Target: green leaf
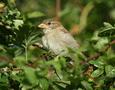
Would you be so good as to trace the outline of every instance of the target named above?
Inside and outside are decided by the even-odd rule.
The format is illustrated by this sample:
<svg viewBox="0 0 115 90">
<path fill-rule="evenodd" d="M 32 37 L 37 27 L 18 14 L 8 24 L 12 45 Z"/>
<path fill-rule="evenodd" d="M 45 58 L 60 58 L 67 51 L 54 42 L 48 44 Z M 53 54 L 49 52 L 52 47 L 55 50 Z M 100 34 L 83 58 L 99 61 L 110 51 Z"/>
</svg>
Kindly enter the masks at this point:
<svg viewBox="0 0 115 90">
<path fill-rule="evenodd" d="M 56 83 L 57 85 L 61 87 L 66 88 L 67 85 L 63 83 Z"/>
<path fill-rule="evenodd" d="M 103 69 L 104 67 L 104 63 L 100 61 L 96 61 L 98 60 L 94 61 L 90 61 L 89 63 L 95 66 L 96 67 Z"/>
<path fill-rule="evenodd" d="M 105 68 L 106 75 L 107 77 L 111 77 L 111 78 L 115 77 L 115 67 L 111 66 L 112 65 L 107 65 Z"/>
<path fill-rule="evenodd" d="M 2 75 L 0 72 L 0 83 L 4 83 L 9 84 L 7 83 L 8 81 L 8 76 L 6 75 Z"/>
<path fill-rule="evenodd" d="M 0 68 L 3 67 L 7 66 L 8 64 L 8 62 L 6 61 L 0 61 Z"/>
<path fill-rule="evenodd" d="M 79 90 L 83 90 L 85 89 L 79 88 L 77 89 Z"/>
<path fill-rule="evenodd" d="M 86 81 L 81 81 L 81 83 L 86 90 L 93 90 L 92 86 Z"/>
<path fill-rule="evenodd" d="M 30 84 L 31 83 L 33 85 L 37 85 L 39 80 L 38 81 L 37 77 L 35 73 L 35 69 L 34 69 L 30 67 L 25 67 L 27 66 L 23 67 L 24 72 L 26 77 Z"/>
<path fill-rule="evenodd" d="M 40 87 L 44 90 L 48 90 L 49 84 L 49 83 L 46 79 L 42 78 L 43 79 L 39 79 L 39 83 Z"/>
<path fill-rule="evenodd" d="M 22 81 L 24 77 L 19 74 L 21 74 L 20 71 L 16 70 L 18 71 L 12 71 L 10 75 L 11 78 L 16 81 L 21 82 L 22 82 Z"/>
<path fill-rule="evenodd" d="M 53 65 L 54 67 L 57 71 L 61 71 L 61 66 L 59 56 L 57 56 L 53 59 L 55 60 L 48 61 L 47 64 L 49 65 Z"/>
<path fill-rule="evenodd" d="M 101 38 L 98 36 L 99 31 L 95 31 L 97 32 L 94 32 L 94 34 L 92 38 L 90 39 L 93 41 L 97 41 Z"/>
<path fill-rule="evenodd" d="M 97 45 L 94 45 L 95 48 L 99 50 L 103 48 L 109 41 L 108 38 L 100 38 L 96 44 Z"/>
<path fill-rule="evenodd" d="M 106 37 L 106 36 L 110 37 L 115 35 L 115 27 L 114 27 L 110 24 L 105 22 L 104 25 L 106 27 L 101 28 L 99 33 L 98 36 L 102 37 Z"/>
<path fill-rule="evenodd" d="M 98 69 L 94 71 L 93 71 L 91 75 L 93 77 L 98 77 L 104 73 L 104 69 Z"/>
<path fill-rule="evenodd" d="M 70 85 L 70 81 L 56 81 L 55 83 L 60 86 L 64 88 L 66 88 L 67 85 Z"/>
<path fill-rule="evenodd" d="M 17 66 L 20 67 L 24 66 L 27 62 L 25 58 L 25 56 L 17 56 L 13 59 L 15 60 Z"/>
<path fill-rule="evenodd" d="M 104 22 L 104 26 L 110 28 L 108 27 L 112 27 L 112 25 L 110 23 L 106 22 Z"/>
<path fill-rule="evenodd" d="M 14 56 L 18 56 L 21 55 L 24 51 L 24 49 L 22 48 L 17 48 L 17 50 L 15 50 L 14 54 L 16 55 Z"/>
<path fill-rule="evenodd" d="M 43 13 L 36 11 L 32 12 L 27 14 L 28 18 L 36 18 L 40 17 L 45 16 Z"/>
<path fill-rule="evenodd" d="M 32 34 L 34 35 L 29 35 L 29 38 L 28 36 L 27 40 L 24 41 L 24 44 L 25 42 L 27 46 L 34 44 L 36 41 L 37 43 L 39 39 L 38 34 Z"/>
<path fill-rule="evenodd" d="M 16 29 L 19 29 L 19 26 L 22 26 L 24 24 L 23 20 L 21 20 L 15 19 L 17 20 L 12 20 L 14 21 L 14 25 Z"/>
</svg>

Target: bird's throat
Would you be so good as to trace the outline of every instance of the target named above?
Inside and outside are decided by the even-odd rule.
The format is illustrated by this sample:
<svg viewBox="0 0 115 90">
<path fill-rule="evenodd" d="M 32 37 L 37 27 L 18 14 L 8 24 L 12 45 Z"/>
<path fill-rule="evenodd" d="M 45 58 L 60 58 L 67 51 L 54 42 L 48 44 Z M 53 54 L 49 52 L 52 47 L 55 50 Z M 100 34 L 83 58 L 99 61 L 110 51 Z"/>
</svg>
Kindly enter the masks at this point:
<svg viewBox="0 0 115 90">
<path fill-rule="evenodd" d="M 56 31 L 53 29 L 45 29 L 43 30 L 44 34 L 52 33 Z"/>
</svg>

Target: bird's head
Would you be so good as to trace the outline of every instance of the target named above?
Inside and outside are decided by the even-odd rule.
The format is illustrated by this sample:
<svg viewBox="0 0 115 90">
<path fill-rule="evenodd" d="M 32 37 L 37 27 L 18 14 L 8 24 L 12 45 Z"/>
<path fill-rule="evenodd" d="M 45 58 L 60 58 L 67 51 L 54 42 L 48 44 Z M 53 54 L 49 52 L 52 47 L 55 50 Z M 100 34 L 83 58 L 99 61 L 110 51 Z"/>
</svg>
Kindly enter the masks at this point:
<svg viewBox="0 0 115 90">
<path fill-rule="evenodd" d="M 58 21 L 51 19 L 47 19 L 45 20 L 39 25 L 38 26 L 38 27 L 46 30 L 49 29 L 56 29 L 58 27 L 62 26 L 59 21 Z"/>
</svg>

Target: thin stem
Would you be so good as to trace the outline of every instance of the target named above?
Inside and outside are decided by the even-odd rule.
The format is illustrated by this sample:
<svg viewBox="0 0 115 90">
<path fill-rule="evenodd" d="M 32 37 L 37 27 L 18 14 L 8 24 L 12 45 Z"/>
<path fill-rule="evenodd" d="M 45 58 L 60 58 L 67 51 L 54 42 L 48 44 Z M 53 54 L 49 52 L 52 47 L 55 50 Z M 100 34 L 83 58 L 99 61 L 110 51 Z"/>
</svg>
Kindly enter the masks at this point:
<svg viewBox="0 0 115 90">
<path fill-rule="evenodd" d="M 28 60 L 28 56 L 27 45 L 26 38 L 25 41 L 25 56 L 26 62 Z"/>
</svg>

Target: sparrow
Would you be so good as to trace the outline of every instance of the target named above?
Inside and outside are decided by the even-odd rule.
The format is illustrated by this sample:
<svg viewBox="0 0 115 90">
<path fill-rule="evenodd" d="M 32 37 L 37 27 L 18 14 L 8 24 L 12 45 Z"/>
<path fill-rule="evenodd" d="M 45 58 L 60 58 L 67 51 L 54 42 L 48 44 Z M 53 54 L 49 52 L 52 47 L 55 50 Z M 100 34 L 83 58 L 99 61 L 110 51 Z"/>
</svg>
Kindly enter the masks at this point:
<svg viewBox="0 0 115 90">
<path fill-rule="evenodd" d="M 73 37 L 64 27 L 60 22 L 52 19 L 48 19 L 44 20 L 40 25 L 39 23 L 38 27 L 43 29 L 44 35 L 42 38 L 42 42 L 44 47 L 45 47 L 55 54 L 58 55 L 64 55 L 68 53 L 68 51 L 69 53 L 68 48 L 70 48 L 74 50 L 78 48 L 79 46 L 77 42 Z"/>
</svg>

